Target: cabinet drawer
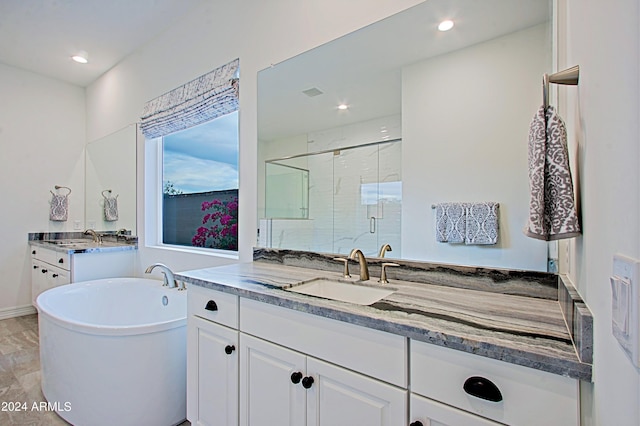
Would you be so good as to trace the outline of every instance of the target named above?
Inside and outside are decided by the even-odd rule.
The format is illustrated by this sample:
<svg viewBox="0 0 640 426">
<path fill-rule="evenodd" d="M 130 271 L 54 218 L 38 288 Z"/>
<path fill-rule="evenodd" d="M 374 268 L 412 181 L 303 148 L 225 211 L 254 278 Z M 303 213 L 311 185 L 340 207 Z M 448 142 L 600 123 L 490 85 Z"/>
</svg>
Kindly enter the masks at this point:
<svg viewBox="0 0 640 426">
<path fill-rule="evenodd" d="M 238 296 L 233 295 L 193 285 L 188 287 L 188 314 L 198 316 L 218 323 L 236 329 L 238 328 Z"/>
<path fill-rule="evenodd" d="M 579 384 L 577 380 L 451 349 L 411 340 L 411 388 L 412 392 L 499 422 L 514 425 L 579 425 Z M 488 388 L 487 380 L 493 383 L 501 393 L 502 401 L 494 402 L 472 395 L 464 390 L 465 381 L 473 377 L 479 377 L 483 379 L 472 379 L 468 384 L 477 383 L 469 389 L 473 394 L 475 389 Z"/>
<path fill-rule="evenodd" d="M 63 269 L 70 270 L 70 256 L 68 253 L 45 249 L 38 247 L 31 247 L 32 258 L 45 262 Z"/>
<path fill-rule="evenodd" d="M 499 426 L 500 424 L 478 416 L 420 396 L 412 393 L 410 401 L 410 426 L 427 426 L 431 425 L 446 426 L 454 426 L 458 425 L 471 426 Z"/>
<path fill-rule="evenodd" d="M 244 332 L 295 350 L 387 382 L 403 388 L 407 388 L 407 341 L 405 337 L 348 323 L 252 300 L 241 298 L 240 330 Z"/>
</svg>

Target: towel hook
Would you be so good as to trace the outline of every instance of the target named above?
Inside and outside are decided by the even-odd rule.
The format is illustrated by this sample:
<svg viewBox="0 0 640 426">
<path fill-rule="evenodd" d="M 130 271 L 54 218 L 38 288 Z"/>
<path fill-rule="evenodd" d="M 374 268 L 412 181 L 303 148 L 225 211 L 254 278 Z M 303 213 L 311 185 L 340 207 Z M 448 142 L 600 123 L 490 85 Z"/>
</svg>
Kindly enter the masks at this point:
<svg viewBox="0 0 640 426">
<path fill-rule="evenodd" d="M 546 111 L 549 105 L 549 85 L 550 83 L 566 85 L 578 85 L 579 81 L 579 66 L 577 65 L 559 72 L 550 75 L 546 74 L 547 73 L 543 74 L 543 104 Z"/>
<path fill-rule="evenodd" d="M 72 192 L 70 188 L 65 186 L 56 185 L 53 187 L 57 190 L 61 189 L 65 189 L 69 191 L 66 195 L 68 196 L 71 192 Z"/>
<path fill-rule="evenodd" d="M 110 189 L 105 189 L 107 190 L 103 190 L 102 193 L 103 197 L 107 198 L 107 195 L 106 197 L 105 192 L 109 192 L 107 193 L 110 194 L 112 193 L 112 190 Z"/>
</svg>

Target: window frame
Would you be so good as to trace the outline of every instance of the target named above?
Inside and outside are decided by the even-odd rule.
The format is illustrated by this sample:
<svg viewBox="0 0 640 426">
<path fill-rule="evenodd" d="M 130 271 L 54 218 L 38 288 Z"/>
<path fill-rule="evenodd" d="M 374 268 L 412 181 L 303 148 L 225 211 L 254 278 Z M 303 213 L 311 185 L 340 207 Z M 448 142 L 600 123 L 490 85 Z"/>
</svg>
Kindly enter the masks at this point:
<svg viewBox="0 0 640 426">
<path fill-rule="evenodd" d="M 145 140 L 144 190 L 144 244 L 146 248 L 151 248 L 231 259 L 239 260 L 239 246 L 237 251 L 201 247 L 167 244 L 163 242 L 163 137 Z"/>
</svg>

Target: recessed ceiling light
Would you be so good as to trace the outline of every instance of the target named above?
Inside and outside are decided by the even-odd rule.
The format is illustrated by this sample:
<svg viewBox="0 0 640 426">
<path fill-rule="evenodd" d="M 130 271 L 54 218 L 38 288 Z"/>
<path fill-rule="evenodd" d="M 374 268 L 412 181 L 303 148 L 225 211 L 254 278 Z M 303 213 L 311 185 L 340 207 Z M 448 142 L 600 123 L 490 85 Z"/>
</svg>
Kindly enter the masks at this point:
<svg viewBox="0 0 640 426">
<path fill-rule="evenodd" d="M 341 104 L 336 107 L 340 110 L 346 110 L 348 109 L 348 105 L 346 104 Z"/>
<path fill-rule="evenodd" d="M 453 28 L 454 24 L 454 22 L 450 20 L 443 20 L 438 26 L 438 30 L 441 31 L 447 31 Z"/>
<path fill-rule="evenodd" d="M 85 51 L 80 51 L 75 55 L 74 55 L 71 57 L 74 61 L 79 63 L 84 64 L 88 63 L 88 53 Z"/>
</svg>

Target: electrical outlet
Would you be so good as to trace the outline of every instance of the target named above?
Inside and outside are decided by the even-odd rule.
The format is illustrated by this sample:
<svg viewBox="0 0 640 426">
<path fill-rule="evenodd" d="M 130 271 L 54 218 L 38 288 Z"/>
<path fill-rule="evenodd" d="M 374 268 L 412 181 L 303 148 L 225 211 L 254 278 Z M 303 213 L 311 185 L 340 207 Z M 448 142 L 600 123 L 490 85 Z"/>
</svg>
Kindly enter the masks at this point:
<svg viewBox="0 0 640 426">
<path fill-rule="evenodd" d="M 73 229 L 76 230 L 80 230 L 82 229 L 82 225 L 80 220 L 75 220 L 73 223 Z"/>
<path fill-rule="evenodd" d="M 87 227 L 90 229 L 95 229 L 96 226 L 96 222 L 94 221 L 88 221 L 88 223 Z"/>
<path fill-rule="evenodd" d="M 613 260 L 613 274 L 610 279 L 612 295 L 612 333 L 636 367 L 640 367 L 640 324 L 639 307 L 640 295 L 639 291 L 640 261 L 621 255 L 615 254 Z"/>
</svg>

